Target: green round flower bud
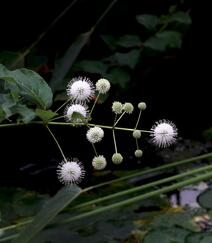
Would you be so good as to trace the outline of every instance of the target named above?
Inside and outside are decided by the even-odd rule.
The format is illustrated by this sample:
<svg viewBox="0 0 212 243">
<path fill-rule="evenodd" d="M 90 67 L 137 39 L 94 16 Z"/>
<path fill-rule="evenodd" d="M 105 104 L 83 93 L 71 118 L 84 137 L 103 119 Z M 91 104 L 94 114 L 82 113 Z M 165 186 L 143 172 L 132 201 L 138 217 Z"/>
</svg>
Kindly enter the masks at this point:
<svg viewBox="0 0 212 243">
<path fill-rule="evenodd" d="M 120 102 L 117 101 L 113 102 L 112 109 L 112 111 L 116 114 L 121 114 L 122 112 L 122 110 L 123 106 Z"/>
<path fill-rule="evenodd" d="M 98 80 L 96 84 L 96 90 L 100 92 L 98 93 L 104 94 L 108 92 L 110 88 L 110 82 L 106 79 L 102 78 Z"/>
<path fill-rule="evenodd" d="M 143 151 L 139 149 L 135 151 L 135 157 L 139 158 L 142 157 L 143 153 Z"/>
<path fill-rule="evenodd" d="M 146 108 L 146 103 L 145 102 L 141 102 L 138 104 L 138 108 L 141 110 L 145 110 Z"/>
<path fill-rule="evenodd" d="M 114 153 L 112 157 L 112 161 L 114 164 L 118 164 L 122 163 L 123 159 L 122 155 L 119 153 Z"/>
<path fill-rule="evenodd" d="M 98 155 L 100 156 L 95 156 L 93 159 L 92 164 L 94 168 L 94 169 L 99 170 L 101 170 L 105 168 L 107 164 L 105 157 L 102 155 Z"/>
<path fill-rule="evenodd" d="M 133 112 L 134 108 L 132 104 L 130 103 L 126 103 L 123 105 L 123 109 L 126 113 L 131 114 Z"/>
<path fill-rule="evenodd" d="M 137 130 L 133 131 L 133 137 L 136 139 L 140 139 L 141 135 L 141 131 Z"/>
</svg>

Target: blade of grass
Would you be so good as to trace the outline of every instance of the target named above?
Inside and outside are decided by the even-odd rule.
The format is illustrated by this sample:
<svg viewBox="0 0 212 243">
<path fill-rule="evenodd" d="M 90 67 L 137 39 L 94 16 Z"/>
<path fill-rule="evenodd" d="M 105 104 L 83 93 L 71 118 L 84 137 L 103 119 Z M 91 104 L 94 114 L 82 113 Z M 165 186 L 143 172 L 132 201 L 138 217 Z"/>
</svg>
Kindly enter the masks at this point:
<svg viewBox="0 0 212 243">
<path fill-rule="evenodd" d="M 198 160 L 205 159 L 212 157 L 212 153 L 208 153 L 206 154 L 205 154 L 187 159 L 174 162 L 171 163 L 167 165 L 165 165 L 151 169 L 147 169 L 147 170 L 131 174 L 130 175 L 119 178 L 96 185 L 86 188 L 83 189 L 83 192 L 86 192 L 90 190 L 95 189 L 100 187 L 109 185 L 113 183 L 119 182 L 125 180 L 138 176 L 141 176 L 146 174 L 173 168 L 177 166 L 184 165 L 189 163 L 194 162 Z M 22 224 L 27 224 L 31 222 L 32 220 L 33 219 L 29 219 L 25 221 L 20 223 L 20 226 L 19 224 L 11 225 L 1 228 L 0 229 L 1 230 L 5 230 L 14 228 L 24 225 Z M 142 185 L 145 187 L 149 185 L 147 183 L 146 185 Z M 157 183 L 157 181 L 153 182 L 151 183 Z M 165 178 L 166 179 L 161 179 L 163 180 L 167 179 Z M 169 180 L 168 177 L 167 180 Z M 146 188 L 142 188 L 144 189 Z M 40 125 L 40 122 L 39 123 Z M 209 166 L 210 168 L 210 165 Z"/>
<path fill-rule="evenodd" d="M 88 32 L 80 34 L 76 39 L 70 46 L 64 55 L 58 63 L 53 73 L 52 79 L 50 80 L 49 84 L 52 88 L 53 92 L 57 90 L 58 86 L 62 84 L 61 83 L 73 64 L 77 58 L 82 49 L 88 41 L 90 37 L 95 29 L 110 10 L 118 0 L 113 0 L 99 18 L 95 24 Z"/>
<path fill-rule="evenodd" d="M 178 166 L 179 166 L 191 163 L 199 160 L 208 158 L 212 157 L 212 153 L 208 153 L 202 155 L 193 157 L 186 159 L 174 162 L 164 165 L 154 168 L 148 169 L 125 176 L 112 180 L 95 185 L 88 188 L 87 189 L 87 190 L 91 190 L 114 183 L 130 179 L 134 177 L 140 176 L 151 173 L 156 172 L 163 170 L 172 169 Z M 86 190 L 86 189 L 87 188 L 83 189 Z"/>
<path fill-rule="evenodd" d="M 208 165 L 197 169 L 192 170 L 176 175 L 172 176 L 162 179 L 146 184 L 132 188 L 115 193 L 111 194 L 107 196 L 95 199 L 78 205 L 70 208 L 70 210 L 74 209 L 78 209 L 87 206 L 102 202 L 108 200 L 125 195 L 127 195 L 131 193 L 139 191 L 163 184 L 169 182 L 181 179 L 182 178 L 187 176 L 191 176 L 204 171 L 206 170 L 210 170 L 212 169 L 212 165 Z"/>
<path fill-rule="evenodd" d="M 172 191 L 198 182 L 208 179 L 212 177 L 212 172 L 208 172 L 210 173 L 206 173 L 203 175 L 197 176 L 194 178 L 188 179 L 181 182 L 176 183 L 173 185 L 164 187 L 160 189 L 149 192 L 142 195 L 136 196 L 126 200 L 116 203 L 98 208 L 91 211 L 80 214 L 64 220 L 59 223 L 61 224 L 68 223 L 91 216 L 111 210 L 117 208 L 124 206 L 126 206 L 137 202 L 148 198 Z"/>
<path fill-rule="evenodd" d="M 34 218 L 32 222 L 25 228 L 24 229 L 17 238 L 12 241 L 12 243 L 26 243 L 28 242 L 38 234 L 50 221 L 72 201 L 81 193 L 81 189 L 79 187 L 75 186 L 67 186 L 63 188 L 55 195 L 55 196 L 48 200 L 46 204 Z"/>
</svg>

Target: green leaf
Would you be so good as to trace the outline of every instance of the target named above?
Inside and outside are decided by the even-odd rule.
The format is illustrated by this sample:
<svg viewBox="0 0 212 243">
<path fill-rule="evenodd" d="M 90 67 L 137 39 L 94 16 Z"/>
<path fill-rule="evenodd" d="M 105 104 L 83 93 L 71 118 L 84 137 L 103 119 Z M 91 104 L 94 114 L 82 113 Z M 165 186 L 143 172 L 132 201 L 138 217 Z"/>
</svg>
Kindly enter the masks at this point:
<svg viewBox="0 0 212 243">
<path fill-rule="evenodd" d="M 28 217 L 31 217 L 35 215 L 41 208 L 44 202 L 47 200 L 48 196 L 43 194 L 41 195 L 36 192 L 32 191 L 28 191 L 24 189 L 7 187 L 9 188 L 0 188 L 0 204 L 2 220 L 1 224 L 7 224 L 7 225 L 15 222 L 18 223 L 18 222 L 28 220 Z"/>
<path fill-rule="evenodd" d="M 158 33 L 154 36 L 149 38 L 149 39 L 144 42 L 144 46 L 152 49 L 158 51 L 164 51 L 169 48 L 180 48 L 182 43 L 181 36 L 182 35 L 178 32 L 174 31 L 164 31 L 159 33 Z"/>
<path fill-rule="evenodd" d="M 140 56 L 140 50 L 136 49 L 134 50 L 132 50 L 127 53 L 118 53 L 118 52 L 114 54 L 114 58 L 119 64 L 124 66 L 124 65 L 128 66 L 132 69 L 135 68 L 135 67 L 139 60 Z"/>
<path fill-rule="evenodd" d="M 90 36 L 92 33 L 93 29 L 91 29 L 91 30 L 85 33 L 79 35 L 76 40 L 72 43 L 66 52 L 60 60 L 56 66 L 55 70 L 53 72 L 52 78 L 49 83 L 53 90 L 54 91 L 58 90 L 60 85 L 64 82 L 64 79 L 66 75 L 70 69 L 77 58 L 82 49 L 87 42 L 90 37 Z"/>
<path fill-rule="evenodd" d="M 175 227 L 168 229 L 170 228 L 165 229 L 161 228 L 155 229 L 157 230 L 150 231 L 144 239 L 143 243 L 153 243 L 157 242 L 168 243 L 180 243 L 185 242 L 185 237 L 190 233 L 187 230 Z"/>
<path fill-rule="evenodd" d="M 183 228 L 191 231 L 198 232 L 199 230 L 199 229 L 196 224 L 195 225 L 191 217 L 190 213 L 182 211 L 183 212 L 167 212 L 157 216 L 152 224 L 153 227 L 156 228 L 160 227 L 162 225 L 168 225 L 169 228 L 176 226 L 180 227 L 184 227 Z"/>
<path fill-rule="evenodd" d="M 28 123 L 34 119 L 35 117 L 35 112 L 31 109 L 29 108 L 25 105 L 22 104 L 18 104 L 16 105 L 13 107 L 12 107 L 11 111 L 12 109 L 13 114 L 17 113 L 21 115 L 21 119 L 18 120 L 20 120 L 24 122 L 24 123 Z"/>
<path fill-rule="evenodd" d="M 208 209 L 212 209 L 212 189 L 207 189 L 198 196 L 197 200 L 201 207 Z"/>
<path fill-rule="evenodd" d="M 122 89 L 123 87 L 123 89 L 127 87 L 128 82 L 130 81 L 130 77 L 129 73 L 128 73 L 122 69 L 120 68 L 113 68 L 106 76 L 107 79 L 111 81 L 111 83 L 116 84 L 118 84 Z"/>
<path fill-rule="evenodd" d="M 7 93 L 5 94 L 0 94 L 0 101 L 1 107 L 5 115 L 5 118 L 9 118 L 9 117 L 14 114 L 13 113 L 11 110 L 11 108 L 15 106 L 17 104 L 18 100 L 16 97 L 17 96 L 14 96 L 10 93 L 11 94 Z"/>
<path fill-rule="evenodd" d="M 35 217 L 33 221 L 24 229 L 16 239 L 11 242 L 13 243 L 26 243 L 31 241 L 48 223 L 61 211 L 69 204 L 80 194 L 81 190 L 79 187 L 75 186 L 67 186 L 63 188 L 54 196 L 54 197 L 49 200 L 41 210 Z"/>
<path fill-rule="evenodd" d="M 117 42 L 117 45 L 127 48 L 134 47 L 140 47 L 142 42 L 141 41 L 139 37 L 140 36 L 134 35 L 125 35 L 121 37 L 120 37 Z"/>
<path fill-rule="evenodd" d="M 2 107 L 2 105 L 0 105 L 0 124 L 5 118 L 5 113 Z"/>
<path fill-rule="evenodd" d="M 190 235 L 187 237 L 185 242 L 188 243 L 211 243 L 212 241 L 212 236 L 211 232 L 202 232 L 204 233 L 194 234 Z"/>
<path fill-rule="evenodd" d="M 24 69 L 26 68 L 19 69 L 12 71 L 7 70 L 4 66 L 0 64 L 0 79 L 2 79 L 6 81 L 7 85 L 7 87 L 11 89 L 11 91 L 18 89 L 19 94 L 31 102 L 45 109 L 51 106 L 52 102 L 52 92 L 50 88 L 43 78 L 32 70 Z"/>
<path fill-rule="evenodd" d="M 102 62 L 103 61 L 87 60 L 83 60 L 83 61 L 76 63 L 76 66 L 75 64 L 74 68 L 90 73 L 95 73 L 103 75 L 105 74 L 107 69 L 107 65 Z"/>
<path fill-rule="evenodd" d="M 211 140 L 212 138 L 212 127 L 208 129 L 203 131 L 202 136 L 207 140 Z"/>
<path fill-rule="evenodd" d="M 11 66 L 9 65 L 12 65 L 15 60 L 20 56 L 20 53 L 8 51 L 3 51 L 1 52 L 0 53 L 0 63 L 1 63 L 6 66 L 9 67 Z M 16 64 L 16 68 L 19 68 L 24 66 L 24 61 L 23 59 L 18 63 Z"/>
<path fill-rule="evenodd" d="M 212 241 L 212 235 L 208 235 L 208 236 L 203 237 L 200 242 L 201 243 L 211 243 Z"/>
<path fill-rule="evenodd" d="M 102 36 L 101 37 L 103 41 L 104 41 L 111 50 L 115 50 L 117 41 L 117 39 L 110 35 L 104 35 Z"/>
<path fill-rule="evenodd" d="M 187 236 L 185 242 L 186 243 L 199 243 L 202 241 L 200 241 L 203 237 L 205 233 L 193 233 L 193 232 Z"/>
<path fill-rule="evenodd" d="M 137 15 L 136 18 L 137 22 L 141 24 L 146 28 L 149 30 L 155 30 L 156 26 L 158 22 L 158 17 L 154 15 L 146 14 L 142 14 L 144 15 Z"/>
<path fill-rule="evenodd" d="M 180 24 L 189 25 L 190 25 L 192 21 L 191 22 L 191 18 L 188 13 L 182 11 L 178 11 L 178 12 L 173 13 L 170 18 L 169 21 L 170 22 L 175 22 Z"/>
<path fill-rule="evenodd" d="M 40 118 L 46 123 L 51 119 L 54 117 L 58 115 L 59 114 L 50 110 L 48 110 L 36 109 L 36 115 Z"/>
</svg>

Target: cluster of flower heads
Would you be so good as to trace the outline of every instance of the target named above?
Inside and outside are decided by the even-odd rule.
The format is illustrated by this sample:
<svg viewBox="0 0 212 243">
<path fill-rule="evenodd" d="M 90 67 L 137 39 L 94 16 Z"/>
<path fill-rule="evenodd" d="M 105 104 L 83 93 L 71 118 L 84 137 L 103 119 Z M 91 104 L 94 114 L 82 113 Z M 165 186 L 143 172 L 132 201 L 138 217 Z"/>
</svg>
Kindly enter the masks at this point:
<svg viewBox="0 0 212 243">
<path fill-rule="evenodd" d="M 108 80 L 104 79 L 103 78 L 98 80 L 95 86 L 94 85 L 88 78 L 79 77 L 77 78 L 73 78 L 69 83 L 67 89 L 67 94 L 71 102 L 72 103 L 68 105 L 65 110 L 65 116 L 67 121 L 72 122 L 80 123 L 81 122 L 88 117 L 88 107 L 86 103 L 93 99 L 95 96 L 95 91 L 101 94 L 104 94 L 108 92 L 110 88 L 110 84 Z M 74 113 L 77 113 L 81 115 L 81 119 L 80 117 L 75 118 Z"/>
<path fill-rule="evenodd" d="M 80 78 L 75 78 L 70 81 L 67 88 L 67 93 L 70 103 L 65 109 L 65 117 L 67 122 L 79 123 L 83 124 L 90 115 L 87 103 L 95 97 L 95 94 L 106 94 L 110 88 L 110 82 L 106 79 L 103 78 L 98 80 L 95 85 L 87 78 L 79 77 Z M 172 144 L 176 141 L 177 133 L 177 128 L 172 122 L 165 120 L 160 120 L 151 128 L 150 132 L 151 140 L 156 146 L 164 148 Z M 60 181 L 65 184 L 78 184 L 84 176 L 85 172 L 82 164 L 76 159 L 71 160 L 66 160 L 59 164 L 57 172 Z M 115 164 L 119 164 L 123 162 L 123 155 L 117 151 L 117 147 L 115 139 L 115 127 L 124 114 L 130 114 L 134 111 L 134 107 L 131 103 L 127 102 L 123 104 L 116 100 L 112 105 L 112 111 L 115 115 L 115 120 L 113 126 L 113 136 L 115 148 L 115 151 L 111 158 L 112 162 Z M 86 134 L 86 138 L 93 146 L 104 138 L 104 130 L 99 126 L 89 127 L 88 119 L 86 124 L 89 128 Z M 143 151 L 138 146 L 138 141 L 141 137 L 142 130 L 138 130 L 137 127 L 140 117 L 140 113 L 146 109 L 146 105 L 143 101 L 138 104 L 138 108 L 140 111 L 139 116 L 135 128 L 129 130 L 133 130 L 132 135 L 136 141 L 135 157 L 139 158 L 143 155 Z M 97 155 L 96 151 L 94 148 L 96 155 L 92 161 L 92 165 L 95 170 L 103 170 L 107 164 L 106 158 L 102 155 Z M 77 113 L 77 116 L 73 115 Z"/>
</svg>

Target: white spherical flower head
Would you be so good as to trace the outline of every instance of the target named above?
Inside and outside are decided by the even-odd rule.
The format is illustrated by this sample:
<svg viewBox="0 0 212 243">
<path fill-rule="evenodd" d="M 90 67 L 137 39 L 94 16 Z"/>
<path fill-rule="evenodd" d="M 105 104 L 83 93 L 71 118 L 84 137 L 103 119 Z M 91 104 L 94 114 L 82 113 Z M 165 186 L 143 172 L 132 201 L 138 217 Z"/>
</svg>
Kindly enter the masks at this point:
<svg viewBox="0 0 212 243">
<path fill-rule="evenodd" d="M 102 128 L 98 127 L 92 127 L 94 128 L 90 128 L 87 132 L 86 136 L 89 142 L 94 143 L 100 142 L 104 136 L 104 132 Z"/>
<path fill-rule="evenodd" d="M 80 102 L 89 101 L 94 95 L 94 86 L 91 81 L 87 78 L 78 77 L 80 78 L 76 78 L 72 79 L 68 85 L 67 91 L 67 95 L 74 100 L 78 102 Z"/>
<path fill-rule="evenodd" d="M 133 112 L 134 108 L 132 104 L 131 103 L 127 103 L 127 102 L 123 105 L 123 109 L 126 113 L 131 114 Z"/>
<path fill-rule="evenodd" d="M 140 139 L 141 137 L 141 131 L 140 130 L 137 130 L 133 131 L 133 137 L 136 139 Z"/>
<path fill-rule="evenodd" d="M 134 156 L 138 158 L 142 157 L 143 153 L 143 151 L 139 149 L 137 149 L 134 154 L 136 155 Z"/>
<path fill-rule="evenodd" d="M 96 84 L 96 90 L 100 92 L 98 93 L 104 94 L 108 92 L 110 88 L 110 86 L 111 86 L 109 81 L 107 79 L 101 78 L 103 79 L 99 79 Z"/>
<path fill-rule="evenodd" d="M 146 108 L 146 103 L 145 102 L 141 102 L 138 104 L 138 108 L 141 110 L 145 110 Z"/>
<path fill-rule="evenodd" d="M 105 157 L 102 155 L 98 155 L 100 156 L 95 156 L 92 162 L 92 164 L 95 170 L 102 170 L 106 167 L 107 163 Z"/>
<path fill-rule="evenodd" d="M 82 122 L 82 119 L 78 118 L 74 119 L 76 118 L 73 117 L 72 116 L 74 112 L 78 113 L 85 118 L 87 117 L 87 106 L 80 104 L 73 104 L 71 105 L 66 107 L 65 112 L 66 120 L 72 122 Z"/>
<path fill-rule="evenodd" d="M 61 163 L 59 165 L 57 170 L 58 178 L 63 184 L 67 185 L 72 184 L 70 185 L 77 184 L 81 181 L 84 176 L 85 172 L 83 167 L 81 163 L 77 161 L 73 160 L 74 161 L 64 161 Z"/>
<path fill-rule="evenodd" d="M 152 134 L 151 133 L 152 140 L 154 144 L 160 147 L 166 147 L 172 144 L 176 141 L 177 131 L 176 125 L 172 123 L 172 122 L 164 120 L 159 120 L 161 121 L 156 122 L 156 124 L 151 128 Z"/>
<path fill-rule="evenodd" d="M 112 107 L 112 111 L 116 114 L 121 114 L 123 110 L 123 104 L 121 102 L 115 101 L 114 103 L 113 101 Z"/>
<path fill-rule="evenodd" d="M 114 153 L 112 157 L 112 162 L 115 164 L 119 164 L 123 162 L 123 156 L 119 153 Z"/>
</svg>

